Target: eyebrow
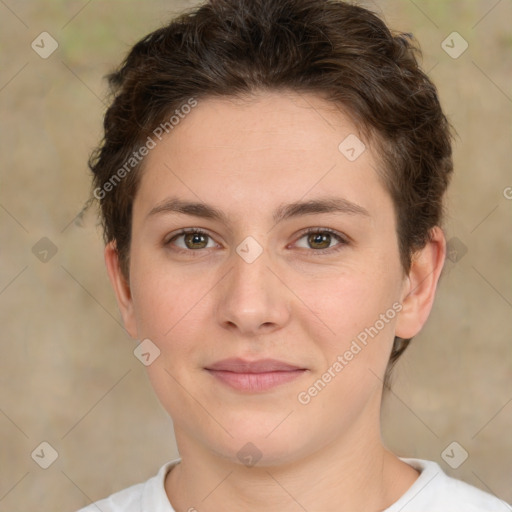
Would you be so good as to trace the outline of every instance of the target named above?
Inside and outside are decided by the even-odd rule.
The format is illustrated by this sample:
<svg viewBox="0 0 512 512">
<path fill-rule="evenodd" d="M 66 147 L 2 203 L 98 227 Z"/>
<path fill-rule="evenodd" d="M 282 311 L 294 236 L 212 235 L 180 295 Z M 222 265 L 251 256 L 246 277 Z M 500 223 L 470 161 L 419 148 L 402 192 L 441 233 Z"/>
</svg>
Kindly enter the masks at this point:
<svg viewBox="0 0 512 512">
<path fill-rule="evenodd" d="M 313 200 L 296 202 L 280 205 L 273 213 L 273 220 L 276 224 L 289 218 L 312 214 L 331 213 L 339 213 L 353 215 L 360 215 L 366 217 L 370 217 L 368 210 L 361 206 L 346 199 L 337 197 L 327 197 Z M 158 214 L 167 213 L 175 213 L 189 215 L 207 219 L 217 220 L 225 224 L 230 224 L 228 215 L 222 211 L 206 203 L 198 202 L 184 201 L 178 198 L 172 197 L 166 199 L 158 204 L 148 213 L 147 218 Z"/>
</svg>

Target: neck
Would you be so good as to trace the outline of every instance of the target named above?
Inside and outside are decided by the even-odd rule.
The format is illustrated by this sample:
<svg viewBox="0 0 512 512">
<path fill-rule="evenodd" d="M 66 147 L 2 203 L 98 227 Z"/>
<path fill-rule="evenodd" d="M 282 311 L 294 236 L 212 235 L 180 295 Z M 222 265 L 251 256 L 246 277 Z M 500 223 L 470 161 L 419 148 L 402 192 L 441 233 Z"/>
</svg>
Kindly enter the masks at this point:
<svg viewBox="0 0 512 512">
<path fill-rule="evenodd" d="M 167 494 L 176 512 L 232 510 L 252 512 L 275 510 L 282 512 L 295 512 L 299 510 L 330 512 L 351 511 L 378 512 L 388 507 L 407 491 L 418 476 L 417 471 L 401 461 L 383 446 L 379 432 L 369 432 L 354 427 L 353 433 L 324 446 L 319 450 L 285 465 L 264 464 L 247 467 L 220 456 L 191 441 L 180 429 L 175 426 L 176 438 L 182 460 L 168 475 L 165 485 Z"/>
</svg>

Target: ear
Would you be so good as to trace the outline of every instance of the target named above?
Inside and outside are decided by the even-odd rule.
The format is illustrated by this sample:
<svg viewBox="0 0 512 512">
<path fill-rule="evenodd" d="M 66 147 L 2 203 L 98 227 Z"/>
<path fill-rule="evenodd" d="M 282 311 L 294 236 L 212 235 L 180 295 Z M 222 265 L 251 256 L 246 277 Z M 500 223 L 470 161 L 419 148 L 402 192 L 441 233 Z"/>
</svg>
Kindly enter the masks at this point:
<svg viewBox="0 0 512 512">
<path fill-rule="evenodd" d="M 402 298 L 402 307 L 396 323 L 395 335 L 405 339 L 409 339 L 415 336 L 421 329 L 425 323 L 431 311 L 439 278 L 444 264 L 446 253 L 446 242 L 444 234 L 440 227 L 436 226 L 431 231 L 431 238 L 427 245 L 413 255 L 410 271 L 404 282 L 404 286 Z"/>
<path fill-rule="evenodd" d="M 133 302 L 129 283 L 126 279 L 121 270 L 119 263 L 119 255 L 114 242 L 109 242 L 106 246 L 104 252 L 104 256 L 107 270 L 110 281 L 115 293 L 119 309 L 122 316 L 124 325 L 126 330 L 131 337 L 137 339 L 137 332 L 134 311 Z"/>
</svg>

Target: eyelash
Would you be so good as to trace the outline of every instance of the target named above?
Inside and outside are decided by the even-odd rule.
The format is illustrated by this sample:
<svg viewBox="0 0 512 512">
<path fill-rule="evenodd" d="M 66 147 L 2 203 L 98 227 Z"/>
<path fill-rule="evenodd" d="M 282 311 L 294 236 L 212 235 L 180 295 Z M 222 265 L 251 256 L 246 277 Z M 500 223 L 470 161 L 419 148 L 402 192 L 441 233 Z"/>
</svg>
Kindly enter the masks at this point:
<svg viewBox="0 0 512 512">
<path fill-rule="evenodd" d="M 308 235 L 313 234 L 317 234 L 328 233 L 336 238 L 340 243 L 334 247 L 318 250 L 308 249 L 316 255 L 321 255 L 330 253 L 334 253 L 340 250 L 349 243 L 348 238 L 329 228 L 309 228 L 301 234 L 297 241 Z M 209 238 L 214 239 L 208 232 L 200 228 L 185 228 L 166 241 L 164 241 L 164 246 L 169 246 L 175 240 L 181 236 L 192 233 L 203 235 Z M 174 250 L 181 253 L 198 253 L 203 251 L 206 249 L 198 249 L 194 250 L 190 249 L 174 248 Z"/>
</svg>

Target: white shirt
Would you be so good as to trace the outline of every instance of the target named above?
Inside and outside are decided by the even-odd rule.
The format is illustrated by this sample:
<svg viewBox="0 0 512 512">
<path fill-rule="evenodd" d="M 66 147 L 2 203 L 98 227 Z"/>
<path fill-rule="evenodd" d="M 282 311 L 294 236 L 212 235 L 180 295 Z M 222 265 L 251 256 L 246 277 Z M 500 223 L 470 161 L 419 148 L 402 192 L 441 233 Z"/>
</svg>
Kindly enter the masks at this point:
<svg viewBox="0 0 512 512">
<path fill-rule="evenodd" d="M 512 512 L 512 507 L 496 497 L 475 487 L 446 475 L 436 462 L 419 459 L 407 458 L 400 459 L 420 472 L 420 476 L 399 500 L 382 512 Z M 78 512 L 175 512 L 168 499 L 164 487 L 165 477 L 172 467 L 182 459 L 178 458 L 167 463 L 160 468 L 157 474 L 145 482 L 134 485 L 118 492 L 106 498 L 79 510 Z M 198 502 L 197 507 L 201 508 Z"/>
</svg>

